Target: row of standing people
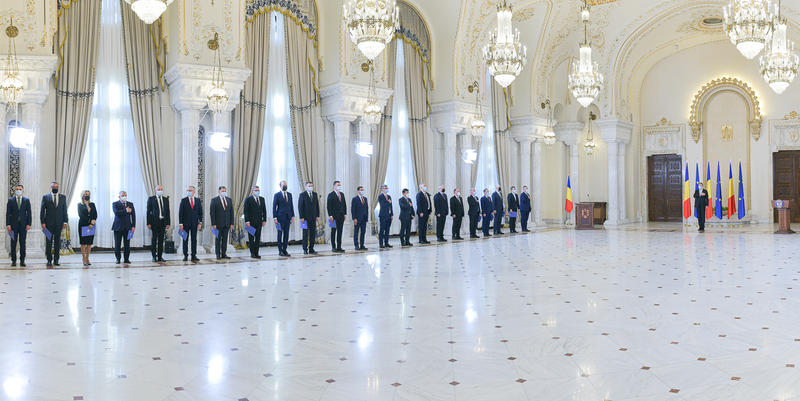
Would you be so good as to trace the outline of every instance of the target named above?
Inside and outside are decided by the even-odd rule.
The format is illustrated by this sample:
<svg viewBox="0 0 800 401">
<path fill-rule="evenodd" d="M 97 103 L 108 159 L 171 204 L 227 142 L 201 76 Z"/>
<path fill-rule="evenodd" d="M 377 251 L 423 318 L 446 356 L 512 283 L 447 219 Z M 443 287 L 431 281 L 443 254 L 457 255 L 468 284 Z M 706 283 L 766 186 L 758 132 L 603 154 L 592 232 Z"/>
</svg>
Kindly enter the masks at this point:
<svg viewBox="0 0 800 401">
<path fill-rule="evenodd" d="M 60 266 L 61 230 L 67 229 L 69 220 L 66 195 L 59 194 L 59 183 L 51 182 L 51 192 L 42 197 L 40 208 L 40 222 L 45 241 L 45 254 L 48 268 Z M 6 211 L 6 227 L 11 240 L 10 258 L 12 267 L 17 265 L 17 251 L 19 255 L 19 266 L 25 267 L 27 234 L 32 224 L 32 210 L 30 200 L 24 196 L 24 185 L 17 185 L 13 196 L 8 199 Z M 133 202 L 128 201 L 126 191 L 120 191 L 118 199 L 111 205 L 114 217 L 111 229 L 114 233 L 114 251 L 117 264 L 130 264 L 130 241 L 136 231 L 136 212 Z M 163 186 L 159 185 L 155 189 L 155 195 L 148 198 L 146 213 L 147 228 L 151 230 L 151 252 L 153 262 L 165 262 L 163 256 L 166 233 L 171 227 L 170 200 L 164 194 Z M 195 187 L 189 185 L 185 197 L 181 199 L 179 210 L 179 232 L 183 240 L 184 261 L 188 261 L 190 249 L 192 262 L 197 262 L 197 234 L 203 227 L 203 210 L 201 200 L 195 197 Z M 212 231 L 215 236 L 215 248 L 217 259 L 227 259 L 226 246 L 229 233 L 233 227 L 234 215 L 231 199 L 227 195 L 227 188 L 221 185 L 218 189 L 219 195 L 211 200 L 210 212 Z M 84 268 L 91 265 L 90 258 L 98 217 L 96 205 L 91 200 L 91 191 L 83 190 L 77 209 L 78 213 L 78 232 Z M 259 196 L 259 188 L 254 186 L 244 205 L 245 226 L 248 232 L 248 245 L 252 258 L 261 258 L 258 254 L 261 230 L 266 223 L 267 213 L 264 198 Z"/>
<path fill-rule="evenodd" d="M 421 184 L 415 198 L 411 199 L 408 189 L 403 189 L 399 200 L 400 238 L 401 246 L 412 246 L 410 241 L 412 220 L 417 219 L 417 233 L 421 244 L 430 243 L 426 236 L 428 221 L 433 213 L 436 220 L 437 241 L 445 243 L 444 230 L 448 216 L 452 219 L 452 239 L 461 241 L 461 226 L 465 213 L 464 202 L 459 189 L 455 188 L 452 196 L 448 198 L 445 187 L 441 186 L 436 194 L 431 196 L 425 184 Z M 491 195 L 488 189 L 483 189 L 483 197 L 479 199 L 473 187 L 467 200 L 470 238 L 480 238 L 477 234 L 478 223 L 482 221 L 483 236 L 492 236 L 489 231 L 492 222 L 495 235 L 502 235 L 502 222 L 505 212 L 509 212 L 509 225 L 511 233 L 516 233 L 516 220 L 520 219 L 522 231 L 529 232 L 527 225 L 531 211 L 531 197 L 527 186 L 523 187 L 522 195 L 518 195 L 516 187 L 512 186 L 511 191 L 504 199 L 499 185 Z M 297 204 L 298 216 L 302 230 L 302 243 L 304 254 L 316 254 L 314 247 L 317 236 L 317 226 L 320 221 L 321 213 L 319 202 L 320 197 L 312 182 L 305 182 L 305 190 L 299 196 Z M 289 227 L 295 220 L 293 197 L 285 180 L 280 182 L 280 191 L 273 196 L 273 218 L 278 234 L 278 251 L 280 256 L 289 257 L 288 251 Z M 330 238 L 331 248 L 334 253 L 343 253 L 342 242 L 343 228 L 347 214 L 347 201 L 340 181 L 335 181 L 326 199 L 327 224 L 330 228 Z M 350 199 L 350 215 L 354 226 L 353 239 L 355 250 L 367 250 L 364 241 L 371 208 L 363 186 L 357 186 L 357 195 Z M 389 233 L 394 214 L 394 208 L 388 185 L 382 185 L 378 196 L 379 248 L 391 248 Z"/>
</svg>

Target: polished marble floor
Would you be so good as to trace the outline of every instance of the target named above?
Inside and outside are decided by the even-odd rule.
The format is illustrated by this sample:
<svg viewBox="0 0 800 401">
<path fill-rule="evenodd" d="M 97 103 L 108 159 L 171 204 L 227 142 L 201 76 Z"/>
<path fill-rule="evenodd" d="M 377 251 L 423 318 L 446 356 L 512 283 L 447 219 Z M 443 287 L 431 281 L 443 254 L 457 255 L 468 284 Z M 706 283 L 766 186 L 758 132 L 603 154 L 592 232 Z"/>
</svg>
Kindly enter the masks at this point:
<svg viewBox="0 0 800 401">
<path fill-rule="evenodd" d="M 529 234 L 393 250 L 282 260 L 273 257 L 257 262 L 238 256 L 228 264 L 136 263 L 128 269 L 116 268 L 104 254 L 90 270 L 81 269 L 79 257 L 66 257 L 63 269 L 0 270 L 0 400 L 277 400 L 286 401 L 433 400 L 564 401 L 639 400 L 800 400 L 800 236 L 772 236 L 771 225 L 713 230 L 701 234 L 680 225 L 628 225 L 615 229 L 588 231 L 548 229 Z M 145 253 L 135 255 L 134 260 L 149 260 Z"/>
</svg>

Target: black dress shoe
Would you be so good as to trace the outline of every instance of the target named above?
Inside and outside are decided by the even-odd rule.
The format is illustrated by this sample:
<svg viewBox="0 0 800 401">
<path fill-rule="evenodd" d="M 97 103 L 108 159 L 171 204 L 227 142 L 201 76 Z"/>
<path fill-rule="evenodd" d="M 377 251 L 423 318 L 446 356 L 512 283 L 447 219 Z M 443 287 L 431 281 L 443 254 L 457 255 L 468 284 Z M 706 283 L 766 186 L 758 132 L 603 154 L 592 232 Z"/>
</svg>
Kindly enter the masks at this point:
<svg viewBox="0 0 800 401">
<path fill-rule="evenodd" d="M 12 267 L 16 266 L 16 261 L 12 261 L 11 264 Z"/>
<path fill-rule="evenodd" d="M 284 255 L 285 257 L 289 257 L 291 256 L 288 252 L 284 251 Z"/>
<path fill-rule="evenodd" d="M 386 244 L 386 247 L 389 248 L 393 248 L 393 246 L 389 244 Z"/>
<path fill-rule="evenodd" d="M 318 253 L 318 252 L 312 249 L 312 250 L 309 251 L 309 253 L 313 255 L 317 255 Z"/>
<path fill-rule="evenodd" d="M 194 256 L 192 258 L 191 256 L 191 261 L 194 262 L 199 262 L 200 260 L 200 259 Z"/>
<path fill-rule="evenodd" d="M 308 255 L 308 252 L 309 251 L 305 250 L 303 251 L 305 255 Z"/>
<path fill-rule="evenodd" d="M 126 264 L 130 264 L 132 263 L 128 260 L 124 260 L 124 263 Z"/>
<path fill-rule="evenodd" d="M 26 267 L 26 266 L 25 262 L 20 262 L 20 266 L 22 267 Z"/>
<path fill-rule="evenodd" d="M 56 262 L 55 261 L 53 265 L 56 266 L 60 266 L 60 263 Z"/>
<path fill-rule="evenodd" d="M 232 258 L 227 255 L 225 255 L 224 254 L 223 259 L 230 259 Z"/>
<path fill-rule="evenodd" d="M 158 262 L 157 258 L 153 257 L 152 260 L 152 262 Z"/>
<path fill-rule="evenodd" d="M 165 259 L 164 259 L 161 257 L 160 256 L 157 260 L 157 262 L 166 262 Z"/>
<path fill-rule="evenodd" d="M 118 258 L 116 261 L 116 264 L 120 264 L 120 260 Z"/>
<path fill-rule="evenodd" d="M 341 253 L 345 253 L 347 251 L 343 250 L 345 249 L 339 248 L 338 247 L 337 252 Z"/>
<path fill-rule="evenodd" d="M 364 251 L 369 250 L 367 249 L 369 248 L 362 246 L 358 249 Z"/>
<path fill-rule="evenodd" d="M 184 256 L 183 259 L 183 261 L 188 261 L 188 256 Z"/>
</svg>

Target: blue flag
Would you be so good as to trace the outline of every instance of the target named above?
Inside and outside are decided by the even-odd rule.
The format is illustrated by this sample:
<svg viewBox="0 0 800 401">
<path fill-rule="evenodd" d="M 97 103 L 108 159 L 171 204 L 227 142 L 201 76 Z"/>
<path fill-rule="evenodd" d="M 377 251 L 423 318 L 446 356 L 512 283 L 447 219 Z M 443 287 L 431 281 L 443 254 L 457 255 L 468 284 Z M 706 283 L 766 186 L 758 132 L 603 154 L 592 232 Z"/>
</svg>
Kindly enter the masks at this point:
<svg viewBox="0 0 800 401">
<path fill-rule="evenodd" d="M 699 167 L 697 163 L 696 164 L 696 173 L 695 178 L 696 176 L 695 183 L 695 190 L 696 192 L 699 188 L 700 176 L 699 175 Z M 695 206 L 694 211 L 694 217 L 697 218 L 698 218 L 698 213 L 697 206 Z"/>
<path fill-rule="evenodd" d="M 716 184 L 715 208 L 715 215 L 718 219 L 722 219 L 722 204 L 721 200 L 722 196 L 721 197 L 720 166 L 718 161 L 717 177 Z"/>
<path fill-rule="evenodd" d="M 738 196 L 738 217 L 741 221 L 745 216 L 745 202 L 743 197 L 744 193 L 743 176 L 742 171 L 741 162 L 739 162 L 739 173 Z"/>
</svg>

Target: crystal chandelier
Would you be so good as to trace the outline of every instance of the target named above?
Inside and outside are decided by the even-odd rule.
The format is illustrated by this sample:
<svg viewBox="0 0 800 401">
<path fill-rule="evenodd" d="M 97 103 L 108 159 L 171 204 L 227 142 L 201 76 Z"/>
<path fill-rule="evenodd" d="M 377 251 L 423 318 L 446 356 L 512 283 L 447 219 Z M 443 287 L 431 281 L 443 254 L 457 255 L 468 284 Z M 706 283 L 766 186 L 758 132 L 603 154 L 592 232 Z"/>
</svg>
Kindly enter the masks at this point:
<svg viewBox="0 0 800 401">
<path fill-rule="evenodd" d="M 556 136 L 553 129 L 552 118 L 552 109 L 550 100 L 546 98 L 545 102 L 541 103 L 541 109 L 548 109 L 547 127 L 543 135 L 543 141 L 545 145 L 550 146 L 554 145 L 556 141 Z"/>
<path fill-rule="evenodd" d="M 723 8 L 724 18 L 724 28 L 731 41 L 747 59 L 753 59 L 764 47 L 770 36 L 773 29 L 772 21 L 773 17 L 769 10 L 770 6 L 770 0 L 730 0 L 729 5 Z"/>
<path fill-rule="evenodd" d="M 18 35 L 19 31 L 17 27 L 13 25 L 13 18 L 10 24 L 6 29 L 5 32 L 9 39 L 8 52 L 6 63 L 4 78 L 0 82 L 0 92 L 3 102 L 11 106 L 16 106 L 21 100 L 24 88 L 24 84 L 20 77 L 18 60 L 16 52 L 15 39 Z"/>
<path fill-rule="evenodd" d="M 470 124 L 470 130 L 471 134 L 475 137 L 481 137 L 485 133 L 486 125 L 482 118 L 483 114 L 480 99 L 480 93 L 478 81 L 474 81 L 471 85 L 468 86 L 468 91 L 471 93 L 475 93 L 475 114 Z"/>
<path fill-rule="evenodd" d="M 587 155 L 592 156 L 597 146 L 593 138 L 592 129 L 592 121 L 596 119 L 596 115 L 590 111 L 589 117 L 590 116 L 589 120 L 587 122 L 588 127 L 587 136 L 586 142 L 584 144 L 584 148 Z"/>
<path fill-rule="evenodd" d="M 394 36 L 399 19 L 399 12 L 394 0 L 350 0 L 343 7 L 344 22 L 350 38 L 364 56 L 370 60 L 374 60 L 384 49 Z"/>
<path fill-rule="evenodd" d="M 212 87 L 207 94 L 207 103 L 209 110 L 215 113 L 220 113 L 226 110 L 229 99 L 227 92 L 224 88 L 224 81 L 222 76 L 221 57 L 218 34 L 216 32 L 213 39 L 209 40 L 207 44 L 209 49 L 214 51 L 214 65 L 212 69 Z"/>
<path fill-rule="evenodd" d="M 768 42 L 765 53 L 761 56 L 760 61 L 761 71 L 762 75 L 774 92 L 781 95 L 797 75 L 800 64 L 798 56 L 794 51 L 794 43 L 787 39 L 787 27 L 786 20 L 781 17 L 780 12 L 780 1 L 778 7 L 778 15 L 775 20 L 773 34 L 771 42 Z"/>
<path fill-rule="evenodd" d="M 151 24 L 159 18 L 164 12 L 169 4 L 171 4 L 173 0 L 124 0 L 129 4 L 134 12 L 141 20 L 147 24 Z"/>
<path fill-rule="evenodd" d="M 370 72 L 370 78 L 369 91 L 366 105 L 364 109 L 362 118 L 371 128 L 376 127 L 380 122 L 382 118 L 382 108 L 378 105 L 375 86 L 374 75 L 374 65 L 371 60 L 370 62 L 362 64 L 362 70 L 368 69 Z"/>
<path fill-rule="evenodd" d="M 497 31 L 492 33 L 488 42 L 483 49 L 483 57 L 491 74 L 502 87 L 508 87 L 522 71 L 527 61 L 527 49 L 525 45 L 521 44 L 519 30 L 512 30 L 512 6 L 505 0 L 497 4 Z"/>
<path fill-rule="evenodd" d="M 585 0 L 581 12 L 581 18 L 584 25 L 584 41 L 580 46 L 579 61 L 573 63 L 572 70 L 568 77 L 568 86 L 573 95 L 583 107 L 587 107 L 593 103 L 603 88 L 604 84 L 604 75 L 600 73 L 598 64 L 592 61 L 592 48 L 588 41 L 587 27 L 590 14 L 588 5 Z"/>
</svg>

